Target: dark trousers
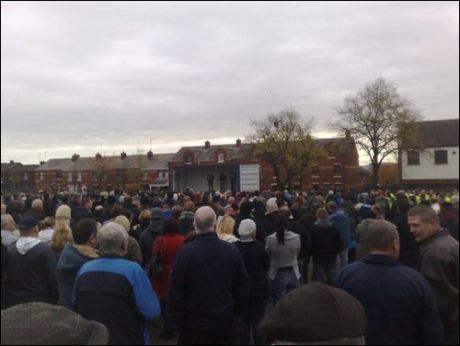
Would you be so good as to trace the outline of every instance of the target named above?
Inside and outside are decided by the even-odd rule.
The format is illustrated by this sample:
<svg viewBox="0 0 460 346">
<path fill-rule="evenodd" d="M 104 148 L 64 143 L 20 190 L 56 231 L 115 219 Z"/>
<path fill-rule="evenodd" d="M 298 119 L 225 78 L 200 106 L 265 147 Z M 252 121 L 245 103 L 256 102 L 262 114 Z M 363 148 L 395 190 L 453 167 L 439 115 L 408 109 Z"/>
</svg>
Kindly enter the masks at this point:
<svg viewBox="0 0 460 346">
<path fill-rule="evenodd" d="M 251 338 L 251 330 L 253 335 L 254 345 L 264 345 L 264 337 L 259 333 L 257 328 L 259 324 L 264 316 L 267 302 L 267 299 L 259 300 L 250 300 L 246 310 L 243 311 L 240 319 L 239 326 L 239 336 L 241 345 L 249 345 Z"/>
<path fill-rule="evenodd" d="M 163 330 L 169 332 L 175 331 L 174 330 L 174 325 L 169 311 L 168 302 L 166 301 L 161 301 L 161 306 L 160 304 L 161 310 L 161 319 L 163 326 Z"/>
<path fill-rule="evenodd" d="M 239 345 L 235 325 L 232 321 L 224 328 L 220 328 L 216 329 L 211 326 L 205 330 L 200 330 L 185 328 L 187 327 L 180 328 L 179 332 L 178 345 Z"/>
</svg>

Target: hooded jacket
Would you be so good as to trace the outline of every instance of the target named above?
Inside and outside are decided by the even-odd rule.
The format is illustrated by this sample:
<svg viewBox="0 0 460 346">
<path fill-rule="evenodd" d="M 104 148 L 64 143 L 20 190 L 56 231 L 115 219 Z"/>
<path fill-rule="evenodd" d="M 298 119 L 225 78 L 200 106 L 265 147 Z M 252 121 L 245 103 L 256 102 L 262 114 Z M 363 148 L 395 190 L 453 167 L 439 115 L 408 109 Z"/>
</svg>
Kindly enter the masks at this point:
<svg viewBox="0 0 460 346">
<path fill-rule="evenodd" d="M 315 222 L 311 229 L 312 251 L 313 263 L 319 263 L 326 264 L 335 263 L 337 254 L 341 251 L 342 247 L 341 237 L 338 230 L 326 219 L 320 219 Z"/>
<path fill-rule="evenodd" d="M 17 242 L 8 248 L 8 258 L 9 262 L 8 271 L 8 285 L 11 293 L 12 305 L 28 302 L 36 301 L 50 303 L 55 303 L 57 299 L 57 285 L 55 272 L 56 268 L 56 261 L 54 252 L 49 246 L 34 237 L 20 237 Z"/>
<path fill-rule="evenodd" d="M 72 309 L 71 299 L 72 297 L 72 291 L 76 276 L 82 265 L 89 261 L 98 257 L 96 250 L 88 246 L 80 245 L 66 244 L 57 264 L 57 268 L 56 272 L 59 292 L 59 304 Z"/>
</svg>

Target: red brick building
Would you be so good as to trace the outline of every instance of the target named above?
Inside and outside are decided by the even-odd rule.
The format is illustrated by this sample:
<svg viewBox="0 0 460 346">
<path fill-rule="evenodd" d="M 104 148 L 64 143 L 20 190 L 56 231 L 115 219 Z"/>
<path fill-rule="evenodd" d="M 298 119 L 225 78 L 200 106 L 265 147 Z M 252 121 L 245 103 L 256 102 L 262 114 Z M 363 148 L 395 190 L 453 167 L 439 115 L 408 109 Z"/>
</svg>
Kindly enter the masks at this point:
<svg viewBox="0 0 460 346">
<path fill-rule="evenodd" d="M 38 165 L 24 165 L 17 162 L 11 161 L 8 163 L 1 163 L 1 186 L 2 192 L 19 191 L 26 192 L 26 193 L 35 191 L 35 185 L 34 172 Z"/>
<path fill-rule="evenodd" d="M 145 155 L 133 155 L 129 156 L 124 152 L 119 156 L 103 156 L 98 153 L 93 157 L 82 158 L 76 153 L 71 158 L 63 159 L 51 159 L 37 167 L 35 171 L 35 182 L 37 191 L 49 191 L 56 193 L 61 191 L 78 192 L 85 191 L 89 193 L 115 189 L 136 191 L 143 188 L 148 189 L 152 187 L 168 187 L 168 167 L 167 162 L 172 158 L 172 154 L 159 154 L 155 155 L 150 151 Z"/>
<path fill-rule="evenodd" d="M 231 176 L 235 178 L 234 185 L 237 191 L 258 189 L 263 190 L 276 188 L 276 180 L 274 176 L 272 167 L 269 163 L 256 160 L 253 155 L 253 146 L 249 144 L 243 144 L 238 139 L 235 144 L 219 145 L 213 145 L 207 140 L 204 146 L 184 147 L 180 149 L 169 164 L 170 176 L 170 186 L 175 190 L 180 190 L 188 186 L 197 190 L 208 191 L 207 176 L 211 174 L 214 178 L 213 186 L 214 190 L 227 190 L 231 188 Z M 359 157 L 355 144 L 351 138 L 335 138 L 331 139 L 317 139 L 316 144 L 323 148 L 328 157 L 312 165 L 310 169 L 305 170 L 304 174 L 295 178 L 293 182 L 295 190 L 308 190 L 312 188 L 330 189 L 334 188 L 345 189 L 361 189 L 363 185 L 359 168 Z M 284 175 L 283 168 L 280 175 Z M 226 178 L 221 181 L 220 176 Z"/>
</svg>

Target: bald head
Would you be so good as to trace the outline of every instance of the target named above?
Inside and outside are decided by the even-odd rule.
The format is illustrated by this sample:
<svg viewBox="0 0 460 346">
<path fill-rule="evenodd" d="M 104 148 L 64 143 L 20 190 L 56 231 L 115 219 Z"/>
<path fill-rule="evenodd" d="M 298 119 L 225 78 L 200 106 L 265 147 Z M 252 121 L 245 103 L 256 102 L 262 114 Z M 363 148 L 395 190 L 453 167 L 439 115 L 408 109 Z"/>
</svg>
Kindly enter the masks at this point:
<svg viewBox="0 0 460 346">
<path fill-rule="evenodd" d="M 214 227 L 216 223 L 216 215 L 214 211 L 211 207 L 207 206 L 206 206 L 199 208 L 195 213 L 195 217 L 194 221 L 195 229 L 198 233 L 202 233 L 207 232 L 214 231 Z"/>
</svg>

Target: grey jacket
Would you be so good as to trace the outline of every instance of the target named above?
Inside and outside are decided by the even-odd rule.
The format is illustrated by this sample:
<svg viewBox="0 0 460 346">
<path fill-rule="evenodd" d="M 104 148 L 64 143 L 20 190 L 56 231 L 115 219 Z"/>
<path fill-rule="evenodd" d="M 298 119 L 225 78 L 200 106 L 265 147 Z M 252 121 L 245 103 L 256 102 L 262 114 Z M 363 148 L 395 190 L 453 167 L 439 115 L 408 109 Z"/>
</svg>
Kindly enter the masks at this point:
<svg viewBox="0 0 460 346">
<path fill-rule="evenodd" d="M 279 244 L 275 233 L 274 233 L 267 237 L 265 246 L 270 259 L 270 266 L 269 277 L 273 280 L 276 276 L 278 268 L 282 268 L 292 266 L 297 278 L 300 278 L 300 273 L 299 271 L 297 257 L 301 249 L 301 240 L 299 235 L 290 231 L 285 231 L 285 240 L 284 244 Z"/>
</svg>

